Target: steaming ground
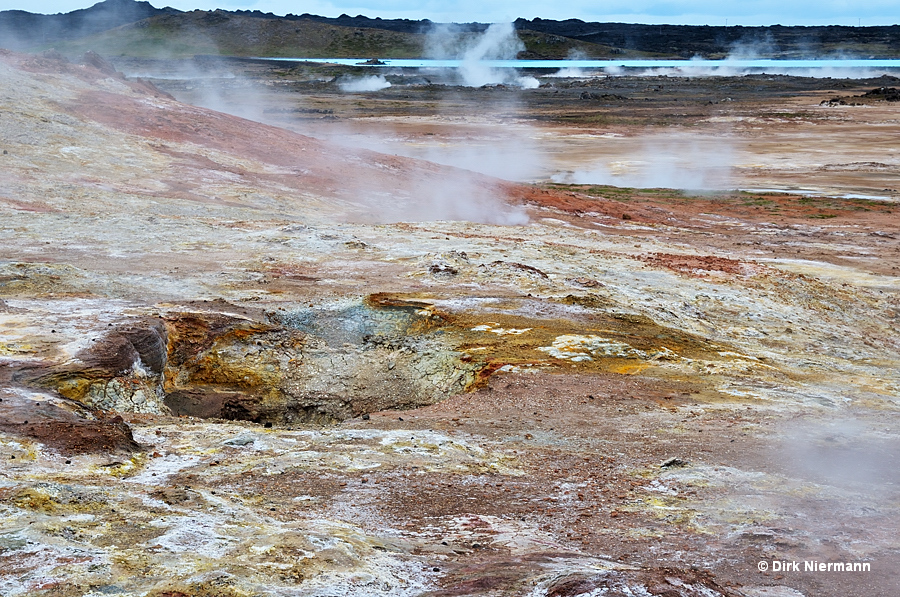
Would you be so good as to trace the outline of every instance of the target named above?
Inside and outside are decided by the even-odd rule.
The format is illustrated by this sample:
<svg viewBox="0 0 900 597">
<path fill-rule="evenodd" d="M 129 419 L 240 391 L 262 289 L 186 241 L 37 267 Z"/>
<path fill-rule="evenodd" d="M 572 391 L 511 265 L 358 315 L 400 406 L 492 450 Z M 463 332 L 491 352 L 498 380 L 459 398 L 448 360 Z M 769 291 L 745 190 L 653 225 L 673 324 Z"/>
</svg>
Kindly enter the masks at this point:
<svg viewBox="0 0 900 597">
<path fill-rule="evenodd" d="M 587 79 L 541 76 L 542 87 L 528 90 L 502 84 L 476 88 L 461 86 L 453 73 L 410 70 L 378 70 L 392 87 L 363 93 L 345 91 L 348 81 L 367 81 L 371 70 L 299 65 L 292 67 L 235 60 L 227 64 L 236 78 L 194 83 L 160 79 L 156 82 L 180 99 L 273 124 L 338 143 L 455 166 L 514 181 L 549 181 L 645 188 L 652 187 L 711 190 L 768 189 L 829 196 L 853 195 L 890 198 L 897 196 L 898 151 L 893 142 L 894 116 L 891 104 L 827 105 L 835 97 L 856 97 L 874 89 L 898 84 L 890 75 L 867 79 L 826 80 L 768 75 L 685 79 L 662 76 L 608 77 Z M 146 63 L 124 63 L 122 69 L 146 71 Z"/>
<path fill-rule="evenodd" d="M 466 35 L 457 30 L 454 25 L 436 25 L 426 36 L 425 53 L 427 57 L 435 59 L 461 59 L 461 66 L 456 70 L 457 82 L 468 87 L 481 87 L 487 85 L 511 85 L 525 89 L 537 88 L 539 84 L 535 77 L 521 75 L 514 69 L 491 68 L 485 61 L 496 60 L 512 60 L 525 50 L 525 44 L 518 38 L 512 23 L 496 23 L 491 25 L 482 34 Z"/>
<path fill-rule="evenodd" d="M 896 193 L 897 104 L 821 105 L 823 99 L 858 96 L 879 83 L 765 78 L 674 80 L 652 77 L 552 82 L 550 88 L 469 87 L 409 81 L 429 74 L 384 74 L 388 89 L 345 92 L 340 83 L 371 71 L 318 68 L 282 70 L 255 62 L 232 62 L 218 80 L 157 80 L 175 95 L 246 109 L 282 129 L 178 103 L 152 88 L 88 66 L 4 54 L 0 68 L 0 229 L 0 593 L 11 595 L 462 595 L 869 596 L 895 593 L 900 513 L 897 498 L 900 285 Z M 431 163 L 326 143 L 297 133 L 361 138 L 357 142 L 458 163 L 516 180 L 588 175 L 648 177 L 727 170 L 729 184 L 887 195 L 884 201 L 725 191 L 697 194 L 566 181 L 526 187 Z M 762 573 L 759 561 L 869 562 L 870 573 Z M 125 420 L 99 412 L 113 407 Z"/>
<path fill-rule="evenodd" d="M 705 68 L 690 60 L 684 68 L 583 70 L 573 67 L 553 73 L 489 67 L 487 60 L 514 60 L 525 48 L 510 23 L 498 23 L 477 34 L 452 26 L 435 26 L 425 38 L 428 58 L 461 60 L 459 69 L 372 69 L 301 65 L 285 66 L 250 60 L 123 61 L 123 71 L 136 74 L 158 73 L 157 83 L 183 101 L 263 122 L 270 123 L 341 144 L 427 160 L 519 182 L 550 181 L 562 183 L 703 190 L 770 189 L 812 194 L 889 198 L 897 194 L 897 151 L 892 142 L 891 112 L 866 115 L 834 107 L 825 93 L 895 84 L 897 77 L 865 69 L 834 71 L 825 69 L 754 72 L 740 63 L 774 51 L 763 42 L 738 44 L 718 66 Z M 861 143 L 844 129 L 863 122 L 883 127 Z M 817 176 L 813 173 L 838 169 L 859 171 L 859 176 Z M 847 161 L 822 160 L 831 155 L 843 156 Z"/>
</svg>

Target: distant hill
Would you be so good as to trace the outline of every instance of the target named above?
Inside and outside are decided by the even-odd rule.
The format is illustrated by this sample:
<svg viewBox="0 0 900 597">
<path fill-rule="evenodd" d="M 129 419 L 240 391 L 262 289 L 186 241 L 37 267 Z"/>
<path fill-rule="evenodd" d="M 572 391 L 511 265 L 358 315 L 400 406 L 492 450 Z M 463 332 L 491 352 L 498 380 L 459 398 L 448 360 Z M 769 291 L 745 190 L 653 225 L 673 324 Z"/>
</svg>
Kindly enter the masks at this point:
<svg viewBox="0 0 900 597">
<path fill-rule="evenodd" d="M 89 8 L 58 15 L 42 15 L 19 11 L 0 11 L 0 46 L 12 49 L 34 51 L 54 48 L 67 54 L 92 50 L 108 56 L 188 56 L 196 54 L 215 54 L 241 56 L 388 58 L 422 57 L 426 52 L 425 35 L 437 25 L 428 20 L 385 19 L 343 15 L 334 19 L 308 14 L 279 16 L 258 11 L 181 11 L 170 8 L 156 9 L 148 3 L 131 0 L 106 0 Z M 888 58 L 900 57 L 900 25 L 870 27 L 817 26 L 813 27 L 725 27 L 592 23 L 573 19 L 560 21 L 516 19 L 515 26 L 527 49 L 519 57 L 536 59 L 581 56 L 588 58 L 631 57 L 722 57 L 737 52 L 762 57 L 779 58 L 836 55 Z M 465 38 L 487 29 L 488 23 L 452 24 L 455 31 Z"/>
<path fill-rule="evenodd" d="M 282 18 L 262 18 L 218 10 L 161 15 L 75 40 L 67 40 L 54 44 L 55 49 L 65 54 L 78 54 L 91 50 L 108 57 L 127 56 L 174 58 L 199 55 L 260 56 L 281 57 L 375 57 L 396 58 L 420 56 L 423 50 L 424 34 L 404 33 L 369 28 L 365 29 L 331 25 L 310 20 L 290 20 Z"/>
<path fill-rule="evenodd" d="M 78 39 L 126 24 L 161 15 L 180 14 L 178 10 L 171 8 L 156 9 L 147 1 L 124 0 L 106 0 L 91 7 L 62 14 L 49 15 L 37 14 L 19 10 L 0 11 L 0 45 L 9 49 L 22 50 L 66 40 Z"/>
<path fill-rule="evenodd" d="M 862 57 L 900 57 L 900 25 L 870 27 L 818 26 L 717 27 L 712 26 L 656 25 L 609 23 L 590 23 L 574 19 L 558 21 L 537 18 L 533 20 L 517 19 L 514 26 L 518 29 L 556 35 L 583 42 L 600 43 L 623 49 L 685 57 L 699 55 L 711 58 L 720 58 L 732 53 L 746 53 L 768 58 L 794 58 L 841 54 L 851 54 Z"/>
<path fill-rule="evenodd" d="M 281 17 L 257 11 L 199 11 L 183 12 L 172 9 L 155 9 L 147 3 L 130 0 L 108 0 L 89 9 L 61 15 L 35 15 L 18 11 L 0 12 L 0 45 L 13 49 L 37 51 L 53 48 L 65 54 L 79 54 L 90 50 L 106 56 L 171 57 L 216 54 L 238 56 L 367 58 L 417 58 L 426 54 L 425 35 L 436 25 L 430 21 L 388 20 L 344 16 L 328 18 L 305 14 Z M 621 54 L 620 50 L 603 45 L 539 32 L 521 31 L 520 35 L 527 48 L 522 57 L 565 57 L 574 52 L 587 57 L 607 57 Z M 461 37 L 472 36 L 488 28 L 487 24 L 471 23 L 452 26 Z M 639 50 L 633 56 L 645 56 Z"/>
</svg>

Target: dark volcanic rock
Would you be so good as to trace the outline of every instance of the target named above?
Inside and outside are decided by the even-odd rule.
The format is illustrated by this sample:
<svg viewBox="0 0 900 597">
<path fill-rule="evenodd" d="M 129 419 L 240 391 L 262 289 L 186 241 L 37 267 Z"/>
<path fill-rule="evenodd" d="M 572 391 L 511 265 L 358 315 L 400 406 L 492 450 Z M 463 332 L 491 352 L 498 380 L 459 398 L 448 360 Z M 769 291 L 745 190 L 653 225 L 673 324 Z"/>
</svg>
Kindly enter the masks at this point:
<svg viewBox="0 0 900 597">
<path fill-rule="evenodd" d="M 873 101 L 884 101 L 891 102 L 900 101 L 900 89 L 893 87 L 878 87 L 862 94 L 853 96 L 838 96 L 821 102 L 821 105 L 827 105 L 831 106 L 840 105 L 864 105 Z"/>
<path fill-rule="evenodd" d="M 862 97 L 877 99 L 880 99 L 891 102 L 896 101 L 900 101 L 900 90 L 893 87 L 881 87 L 865 93 Z"/>
</svg>

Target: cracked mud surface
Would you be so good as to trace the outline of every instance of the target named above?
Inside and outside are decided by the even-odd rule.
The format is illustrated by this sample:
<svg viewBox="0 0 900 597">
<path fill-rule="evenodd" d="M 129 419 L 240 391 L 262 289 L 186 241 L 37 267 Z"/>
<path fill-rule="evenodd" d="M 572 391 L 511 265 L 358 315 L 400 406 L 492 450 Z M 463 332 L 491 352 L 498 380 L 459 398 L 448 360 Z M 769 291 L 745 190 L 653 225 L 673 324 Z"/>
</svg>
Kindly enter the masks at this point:
<svg viewBox="0 0 900 597">
<path fill-rule="evenodd" d="M 897 102 L 861 108 L 840 122 L 780 123 L 765 115 L 817 97 L 857 93 L 788 81 L 733 102 L 756 116 L 753 143 L 791 153 L 784 136 L 814 125 L 833 143 L 831 163 L 876 162 L 889 168 L 792 169 L 830 191 L 816 198 L 768 192 L 700 194 L 596 185 L 520 185 L 412 159 L 344 149 L 281 129 L 177 103 L 157 89 L 88 67 L 4 53 L 0 60 L 0 170 L 0 594 L 48 596 L 440 595 L 889 596 L 897 585 L 898 349 L 900 314 L 896 202 L 839 198 L 868 188 L 859 173 L 878 170 L 878 185 L 896 173 L 844 135 L 855 126 L 871 133 L 871 151 L 888 150 L 896 128 Z M 429 187 L 445 178 L 451 191 L 484 197 L 469 223 L 446 211 L 427 222 Z M 760 561 L 869 562 L 868 573 L 759 572 Z M 399 204 L 372 215 L 396 185 Z M 447 122 L 429 132 L 465 131 L 469 122 Z M 366 126 L 388 127 L 397 121 L 372 113 Z M 558 144 L 579 131 L 559 128 Z"/>
</svg>

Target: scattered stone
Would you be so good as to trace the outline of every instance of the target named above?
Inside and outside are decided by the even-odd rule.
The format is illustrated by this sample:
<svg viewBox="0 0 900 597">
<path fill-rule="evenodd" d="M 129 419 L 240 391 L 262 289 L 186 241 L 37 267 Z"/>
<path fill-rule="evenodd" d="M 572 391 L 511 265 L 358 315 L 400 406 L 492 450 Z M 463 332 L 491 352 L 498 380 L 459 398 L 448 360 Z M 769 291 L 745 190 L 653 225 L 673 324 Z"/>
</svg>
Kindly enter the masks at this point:
<svg viewBox="0 0 900 597">
<path fill-rule="evenodd" d="M 582 277 L 576 277 L 572 278 L 568 278 L 566 282 L 572 285 L 577 286 L 588 288 L 596 288 L 601 287 L 604 285 L 597 280 L 592 278 Z"/>
<path fill-rule="evenodd" d="M 660 464 L 660 468 L 679 468 L 688 466 L 690 463 L 687 461 L 676 457 L 672 457 L 664 461 Z"/>
<path fill-rule="evenodd" d="M 459 274 L 459 270 L 446 263 L 441 262 L 433 264 L 429 267 L 429 273 L 435 276 L 447 276 L 445 277 L 455 276 Z"/>
</svg>

